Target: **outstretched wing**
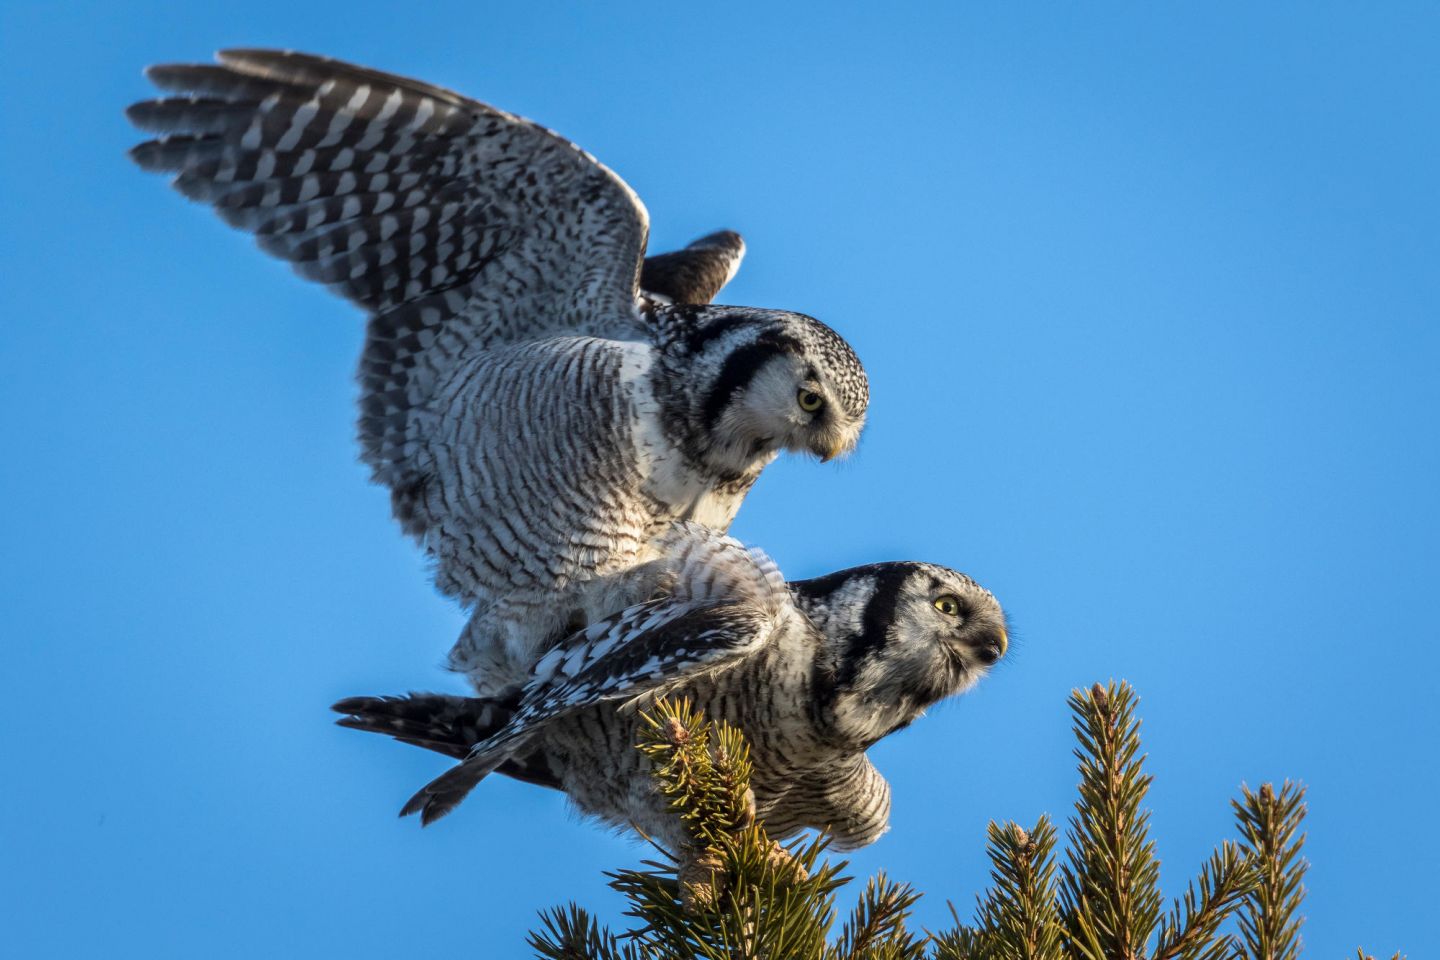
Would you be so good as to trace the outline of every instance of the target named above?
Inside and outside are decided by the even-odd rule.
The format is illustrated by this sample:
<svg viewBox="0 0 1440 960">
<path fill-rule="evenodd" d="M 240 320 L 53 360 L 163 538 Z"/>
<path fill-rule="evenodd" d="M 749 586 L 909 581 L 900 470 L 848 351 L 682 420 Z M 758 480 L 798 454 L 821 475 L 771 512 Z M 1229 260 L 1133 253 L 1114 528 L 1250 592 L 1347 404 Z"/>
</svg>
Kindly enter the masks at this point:
<svg viewBox="0 0 1440 960">
<path fill-rule="evenodd" d="M 719 292 L 736 275 L 747 248 L 738 233 L 726 230 L 702 237 L 681 250 L 647 257 L 642 264 L 641 287 L 648 295 L 661 297 L 675 304 L 709 304 Z"/>
<path fill-rule="evenodd" d="M 465 761 L 420 790 L 401 811 L 405 815 L 420 813 L 426 825 L 452 810 L 481 779 L 513 757 L 524 755 L 532 740 L 543 727 L 581 710 L 607 702 L 619 705 L 658 695 L 709 672 L 733 667 L 764 645 L 792 608 L 778 595 L 786 592 L 776 570 L 763 555 L 750 553 L 730 538 L 714 537 L 686 560 L 705 557 L 732 570 L 712 575 L 710 581 L 689 596 L 675 596 L 634 606 L 576 633 L 547 653 L 535 666 L 518 711 L 497 734 L 476 745 Z"/>
<path fill-rule="evenodd" d="M 458 341 L 513 342 L 556 333 L 607 333 L 631 319 L 648 224 L 645 208 L 623 181 L 574 144 L 540 126 L 445 89 L 331 59 L 287 51 L 241 49 L 218 53 L 219 65 L 155 65 L 146 74 L 159 88 L 183 95 L 135 103 L 127 113 L 136 126 L 165 135 L 135 147 L 131 155 L 144 169 L 175 172 L 174 184 L 184 195 L 211 204 L 229 223 L 253 233 L 264 250 L 291 261 L 302 275 L 328 285 L 375 314 L 396 314 L 372 331 L 373 336 L 426 340 L 400 349 L 424 354 L 439 340 L 446 352 Z"/>
<path fill-rule="evenodd" d="M 152 66 L 146 73 L 159 88 L 184 94 L 134 104 L 127 113 L 138 126 L 164 135 L 133 148 L 132 156 L 144 169 L 173 172 L 176 189 L 213 207 L 227 221 L 254 234 L 262 249 L 290 261 L 301 275 L 326 284 L 373 313 L 359 369 L 362 458 L 403 500 L 417 481 L 412 462 L 418 431 L 414 421 L 465 360 L 488 348 L 570 333 L 636 339 L 644 334 L 636 309 L 637 279 L 649 224 L 644 206 L 620 179 L 577 146 L 538 125 L 438 87 L 345 63 L 293 52 L 231 49 L 217 55 L 221 64 Z"/>
</svg>

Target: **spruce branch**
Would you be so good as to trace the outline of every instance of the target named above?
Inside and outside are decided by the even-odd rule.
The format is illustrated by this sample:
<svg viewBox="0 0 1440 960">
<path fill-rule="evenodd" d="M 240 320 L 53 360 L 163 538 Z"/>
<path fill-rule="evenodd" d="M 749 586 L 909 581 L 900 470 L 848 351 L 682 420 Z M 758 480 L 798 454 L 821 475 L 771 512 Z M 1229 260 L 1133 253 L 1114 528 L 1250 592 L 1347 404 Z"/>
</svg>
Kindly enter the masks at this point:
<svg viewBox="0 0 1440 960">
<path fill-rule="evenodd" d="M 1267 782 L 1256 792 L 1242 786 L 1242 799 L 1232 802 L 1245 850 L 1255 862 L 1259 875 L 1257 887 L 1246 897 L 1239 923 L 1248 960 L 1298 960 L 1302 943 L 1299 931 L 1304 919 L 1299 912 L 1305 893 L 1303 879 L 1309 865 L 1301 855 L 1305 839 L 1301 829 L 1306 810 L 1303 786 L 1286 780 L 1278 792 Z"/>
<path fill-rule="evenodd" d="M 1162 922 L 1152 960 L 1224 960 L 1237 954 L 1237 945 L 1233 937 L 1217 935 L 1221 924 L 1240 907 L 1245 897 L 1254 893 L 1260 880 L 1257 868 L 1237 845 L 1226 841 L 1202 867 L 1199 879 L 1191 884 L 1181 901 L 1176 903 L 1169 917 Z"/>
<path fill-rule="evenodd" d="M 625 914 L 642 922 L 633 935 L 646 956 L 722 958 L 774 956 L 820 958 L 834 915 L 834 891 L 849 880 L 838 875 L 845 865 L 818 862 L 826 842 L 819 838 L 785 848 L 786 858 L 775 857 L 776 846 L 758 825 L 751 825 L 720 843 L 720 872 L 725 878 L 721 893 L 698 910 L 680 881 L 678 864 L 647 863 L 648 870 L 610 873 L 611 886 L 631 903 Z"/>
<path fill-rule="evenodd" d="M 883 958 L 898 960 L 919 960 L 925 952 L 925 942 L 907 932 L 905 921 L 920 896 L 907 885 L 894 883 L 882 872 L 869 881 L 858 903 L 843 928 L 840 940 L 825 953 L 826 960 L 879 960 Z"/>
<path fill-rule="evenodd" d="M 661 700 L 645 713 L 640 748 L 651 760 L 654 780 L 692 836 L 694 850 L 678 851 L 674 864 L 646 863 L 650 870 L 613 873 L 611 886 L 631 901 L 627 914 L 644 924 L 633 935 L 642 954 L 663 957 L 792 957 L 821 959 L 834 917 L 834 891 L 848 880 L 838 875 L 845 865 L 819 862 L 827 843 L 823 837 L 782 846 L 771 840 L 754 817 L 754 799 L 749 787 L 751 768 L 747 747 L 739 731 L 723 723 L 711 724 L 686 700 Z"/>
<path fill-rule="evenodd" d="M 1135 694 L 1126 683 L 1072 693 L 1080 782 L 1064 863 L 1057 865 L 1055 827 L 1045 815 L 1028 831 L 1014 823 L 990 824 L 988 841 L 992 886 L 979 900 L 976 923 L 967 926 L 954 912 L 954 928 L 918 939 L 905 926 L 919 893 L 880 874 L 870 881 L 834 943 L 828 941 L 845 864 L 824 862 L 825 836 L 777 845 L 756 818 L 747 744 L 735 728 L 709 723 L 687 701 L 658 701 L 646 715 L 639 748 L 650 758 L 655 783 L 690 836 L 685 848 L 640 869 L 610 873 L 611 886 L 626 897 L 638 928 L 616 937 L 574 904 L 541 914 L 542 928 L 529 939 L 540 960 L 1052 960 L 1299 960 L 1302 897 L 1304 789 L 1287 781 L 1278 791 L 1268 783 L 1232 802 L 1242 839 L 1216 848 L 1178 902 L 1162 918 L 1157 863 L 1143 804 L 1151 779 L 1143 770 Z M 1239 935 L 1221 933 L 1230 918 L 1238 918 Z M 1361 949 L 1356 960 L 1375 960 Z"/>
<path fill-rule="evenodd" d="M 601 927 L 583 908 L 572 903 L 564 908 L 555 908 L 541 913 L 543 931 L 530 933 L 528 944 L 542 960 L 640 960 L 641 956 L 631 944 L 619 945 L 617 938 Z"/>
<path fill-rule="evenodd" d="M 992 938 L 983 930 L 966 925 L 959 917 L 952 902 L 949 906 L 955 926 L 950 930 L 930 934 L 930 943 L 933 949 L 931 960 L 994 960 L 994 951 Z"/>
<path fill-rule="evenodd" d="M 612 887 L 624 895 L 631 904 L 625 914 L 642 922 L 632 935 L 645 956 L 722 958 L 772 956 L 821 957 L 827 932 L 834 919 L 833 890 L 847 881 L 838 877 L 840 866 L 814 863 L 823 845 L 815 841 L 793 852 L 801 865 L 810 868 L 806 877 L 797 883 L 793 872 L 767 855 L 773 843 L 759 832 L 738 842 L 728 865 L 730 879 L 723 897 L 709 910 L 696 910 L 686 905 L 674 866 L 648 864 L 653 870 L 610 873 Z"/>
<path fill-rule="evenodd" d="M 1042 815 L 1034 829 L 1028 832 L 1014 822 L 1001 827 L 992 822 L 988 830 L 988 853 L 992 862 L 991 875 L 994 885 L 980 905 L 980 918 L 991 954 L 999 960 L 1062 960 L 1061 946 L 1064 932 L 1056 901 L 1056 866 L 1052 856 L 1056 839 L 1055 829 L 1047 816 Z"/>
<path fill-rule="evenodd" d="M 698 848 L 717 854 L 721 836 L 754 822 L 754 798 L 748 786 L 752 768 L 747 747 L 740 732 L 725 724 L 711 725 L 687 699 L 672 701 L 660 698 L 651 709 L 640 714 L 643 725 L 638 749 L 650 759 L 656 783 L 687 827 Z"/>
<path fill-rule="evenodd" d="M 1141 808 L 1152 778 L 1144 773 L 1135 709 L 1137 698 L 1129 684 L 1111 682 L 1106 688 L 1097 684 L 1088 691 L 1073 691 L 1069 703 L 1074 715 L 1080 776 L 1080 798 L 1069 824 L 1069 852 L 1061 872 L 1060 911 L 1071 950 L 1090 960 L 1141 960 L 1161 917 L 1161 898 L 1158 888 L 1158 861 L 1148 833 L 1149 812 Z"/>
</svg>

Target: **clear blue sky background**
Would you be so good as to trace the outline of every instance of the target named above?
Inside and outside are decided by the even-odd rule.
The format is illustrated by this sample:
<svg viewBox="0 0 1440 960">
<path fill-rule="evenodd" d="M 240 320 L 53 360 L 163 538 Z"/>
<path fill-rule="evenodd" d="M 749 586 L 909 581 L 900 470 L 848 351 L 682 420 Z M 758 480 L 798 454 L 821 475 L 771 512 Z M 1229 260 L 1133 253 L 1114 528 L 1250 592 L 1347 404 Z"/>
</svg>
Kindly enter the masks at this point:
<svg viewBox="0 0 1440 960">
<path fill-rule="evenodd" d="M 327 705 L 341 695 L 460 688 L 438 665 L 461 623 L 354 458 L 352 377 L 362 318 L 128 164 L 124 104 L 147 93 L 143 64 L 205 58 L 220 45 L 291 45 L 451 85 L 562 130 L 623 174 L 650 206 L 655 250 L 722 226 L 743 231 L 752 252 L 726 300 L 809 311 L 849 336 L 870 369 L 875 402 L 862 450 L 840 468 L 787 460 L 765 474 L 735 526 L 797 578 L 886 557 L 932 559 L 968 570 L 997 592 L 1018 625 L 1015 655 L 978 690 L 875 749 L 896 789 L 894 830 L 852 861 L 857 874 L 883 868 L 929 892 L 920 919 L 940 925 L 951 897 L 965 914 L 984 883 L 983 828 L 990 818 L 1066 817 L 1075 784 L 1065 698 L 1073 686 L 1123 676 L 1142 692 L 1156 838 L 1172 895 L 1231 827 L 1227 802 L 1242 783 L 1296 777 L 1310 785 L 1309 956 L 1368 949 L 1434 956 L 1435 806 L 1440 357 L 1440 15 L 1428 4 L 912 5 L 645 4 L 328 3 L 2 3 L 1 308 L 3 312 L 0 747 L 0 951 L 17 957 L 518 956 L 537 908 L 574 898 L 614 920 L 621 904 L 599 875 L 646 852 L 572 818 L 557 795 L 497 779 L 426 832 L 394 812 L 443 759 L 331 726 Z"/>
</svg>

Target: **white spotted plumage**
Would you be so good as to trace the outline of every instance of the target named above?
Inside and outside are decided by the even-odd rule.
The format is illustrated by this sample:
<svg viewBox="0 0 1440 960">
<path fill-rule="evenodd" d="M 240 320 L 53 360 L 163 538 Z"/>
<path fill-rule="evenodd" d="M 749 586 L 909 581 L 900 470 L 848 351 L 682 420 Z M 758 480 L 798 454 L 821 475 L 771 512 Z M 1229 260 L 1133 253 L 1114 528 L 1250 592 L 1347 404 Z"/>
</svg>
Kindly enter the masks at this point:
<svg viewBox="0 0 1440 960">
<path fill-rule="evenodd" d="M 158 66 L 147 71 L 156 86 L 182 95 L 136 103 L 128 114 L 138 126 L 162 134 L 131 152 L 142 168 L 175 174 L 174 186 L 256 237 L 261 247 L 363 307 L 371 315 L 359 371 L 361 456 L 391 493 L 395 517 L 434 557 L 437 586 L 475 610 L 451 657 L 483 693 L 497 695 L 525 678 L 534 660 L 569 627 L 604 615 L 631 572 L 658 557 L 658 540 L 675 520 L 694 520 L 724 531 L 759 472 L 783 448 L 829 457 L 856 444 L 869 398 L 864 371 L 845 341 L 818 321 L 796 313 L 705 305 L 733 274 L 745 247 L 736 234 L 721 231 L 678 251 L 644 259 L 649 214 L 626 184 L 582 149 L 536 124 L 438 87 L 325 58 L 280 51 L 230 50 L 214 65 Z M 796 406 L 797 391 L 821 397 L 821 409 L 803 414 Z"/>
<path fill-rule="evenodd" d="M 679 848 L 685 833 L 650 783 L 646 759 L 636 750 L 638 707 L 665 693 L 689 696 L 711 717 L 738 725 L 750 743 L 757 812 L 773 836 L 783 838 L 807 827 L 830 829 L 840 847 L 860 846 L 877 838 L 888 827 L 889 787 L 865 756 L 871 744 L 921 715 L 933 703 L 970 687 L 1003 653 L 1007 644 L 1004 615 L 993 596 L 964 575 L 940 566 L 907 562 L 876 564 L 786 585 L 769 558 L 700 526 L 681 524 L 671 531 L 654 577 L 662 592 L 572 634 L 539 660 L 526 687 L 503 705 L 478 697 L 469 713 L 452 698 L 352 699 L 337 704 L 344 725 L 394 736 L 464 760 L 416 794 L 404 810 L 429 822 L 451 810 L 485 776 L 494 770 L 562 789 L 582 811 L 615 825 L 631 824 Z M 936 605 L 941 598 L 953 598 L 960 613 L 949 616 Z"/>
</svg>

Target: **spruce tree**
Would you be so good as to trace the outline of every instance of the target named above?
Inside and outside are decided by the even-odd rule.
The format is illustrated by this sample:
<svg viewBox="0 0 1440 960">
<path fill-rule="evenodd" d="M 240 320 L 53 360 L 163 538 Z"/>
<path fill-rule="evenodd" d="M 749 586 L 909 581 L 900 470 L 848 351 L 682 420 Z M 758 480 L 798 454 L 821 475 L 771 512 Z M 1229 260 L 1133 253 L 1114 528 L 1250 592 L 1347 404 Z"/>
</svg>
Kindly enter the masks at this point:
<svg viewBox="0 0 1440 960">
<path fill-rule="evenodd" d="M 729 960 L 1288 960 L 1301 956 L 1304 789 L 1292 782 L 1243 790 L 1233 804 L 1239 838 L 1220 842 L 1179 899 L 1165 907 L 1145 800 L 1152 779 L 1144 770 L 1136 696 L 1129 684 L 1114 682 L 1071 693 L 1080 784 L 1061 854 L 1055 825 L 1043 814 L 1033 827 L 990 823 L 987 846 L 992 884 L 978 899 L 973 921 L 921 936 L 906 924 L 920 893 L 881 874 L 868 882 L 838 930 L 834 930 L 845 862 L 826 859 L 823 834 L 778 845 L 755 818 L 748 748 L 736 728 L 708 721 L 686 701 L 657 701 L 646 714 L 640 750 L 650 759 L 656 785 L 685 825 L 696 855 L 679 858 L 657 847 L 662 859 L 610 874 L 610 885 L 626 897 L 634 928 L 615 935 L 574 904 L 544 912 L 530 942 L 538 957 L 554 960 Z"/>
</svg>

